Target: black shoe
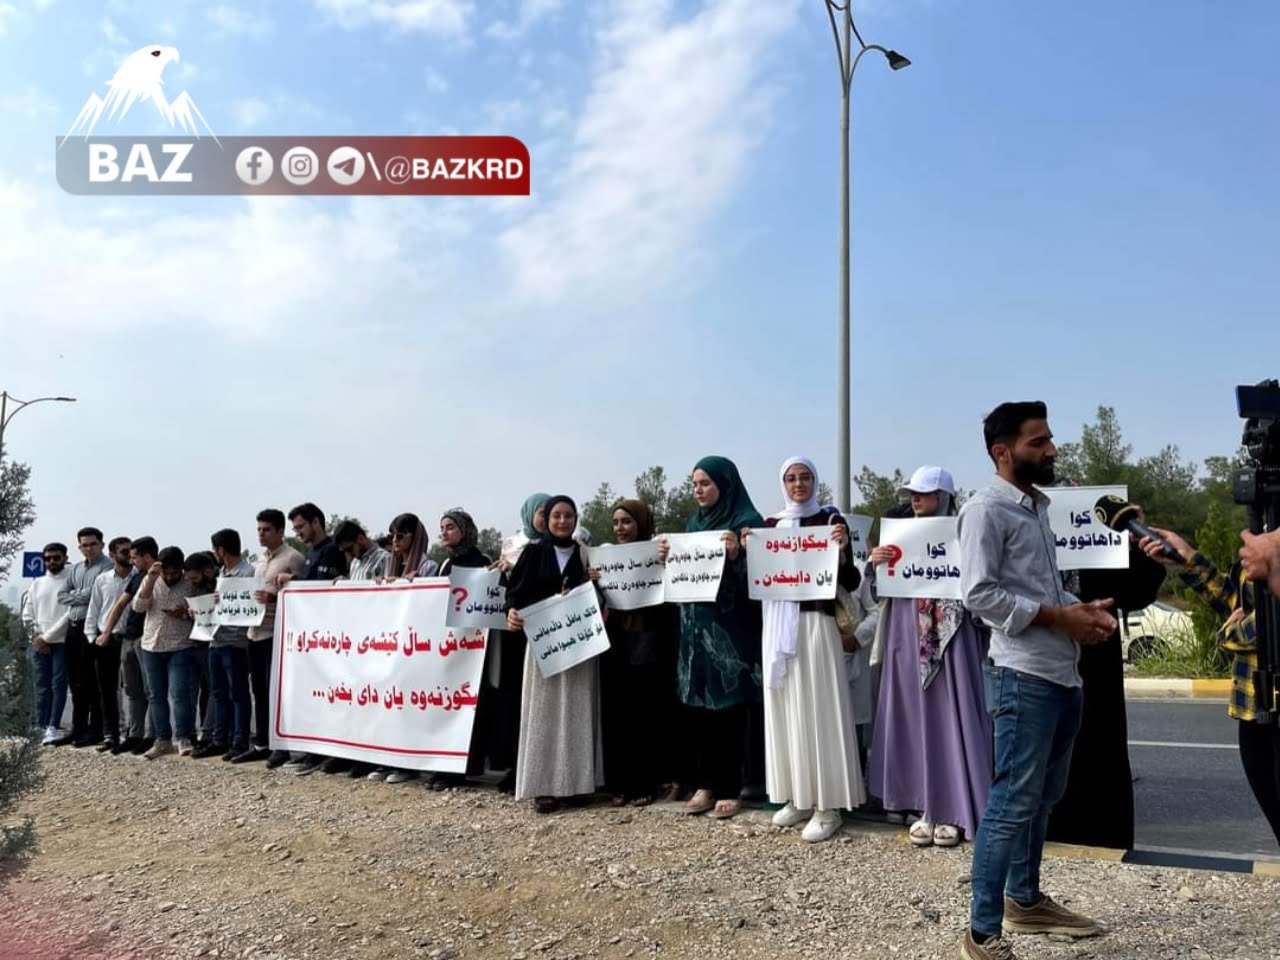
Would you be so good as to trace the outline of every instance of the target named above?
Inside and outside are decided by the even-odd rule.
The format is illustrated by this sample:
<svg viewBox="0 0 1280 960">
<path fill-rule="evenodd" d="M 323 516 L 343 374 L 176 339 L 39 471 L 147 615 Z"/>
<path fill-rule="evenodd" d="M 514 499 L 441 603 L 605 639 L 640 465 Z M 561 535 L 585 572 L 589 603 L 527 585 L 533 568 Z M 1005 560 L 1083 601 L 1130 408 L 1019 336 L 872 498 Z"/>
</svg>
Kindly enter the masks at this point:
<svg viewBox="0 0 1280 960">
<path fill-rule="evenodd" d="M 346 774 L 352 779 L 365 779 L 370 772 L 374 769 L 371 765 L 355 762 L 354 761 Z"/>
<path fill-rule="evenodd" d="M 462 775 L 449 773 L 437 773 L 431 782 L 430 787 L 433 791 L 440 792 L 450 788 L 464 786 L 466 783 L 466 778 Z"/>
<path fill-rule="evenodd" d="M 513 795 L 515 791 L 515 771 L 511 770 L 498 782 L 497 789 L 504 794 Z"/>
<path fill-rule="evenodd" d="M 155 742 L 154 738 L 142 738 L 136 742 L 130 752 L 136 755 L 141 755 L 147 752 Z"/>
<path fill-rule="evenodd" d="M 353 765 L 352 761 L 345 758 L 333 757 L 328 757 L 323 760 L 319 767 L 320 772 L 327 774 L 336 774 L 348 772 Z"/>
<path fill-rule="evenodd" d="M 74 739 L 69 733 L 59 738 L 49 742 L 48 746 L 55 747 L 59 747 L 69 745 L 74 743 Z"/>
<path fill-rule="evenodd" d="M 233 746 L 226 750 L 222 757 L 224 762 L 234 762 L 238 756 L 251 750 L 248 746 Z"/>
<path fill-rule="evenodd" d="M 113 744 L 110 749 L 110 753 L 114 756 L 132 751 L 135 742 L 132 738 L 128 738 L 123 741 Z"/>
<path fill-rule="evenodd" d="M 204 759 L 214 757 L 223 756 L 228 752 L 225 746 L 211 743 L 207 743 L 203 745 L 195 748 L 192 753 L 193 759 Z"/>
<path fill-rule="evenodd" d="M 275 750 L 269 753 L 267 757 L 266 764 L 267 769 L 276 769 L 289 761 L 290 756 L 288 751 Z"/>
<path fill-rule="evenodd" d="M 296 776 L 305 776 L 313 773 L 322 767 L 327 758 L 318 755 L 308 754 L 301 761 L 297 766 L 292 769 Z"/>
<path fill-rule="evenodd" d="M 100 742 L 96 748 L 96 752 L 103 753 L 112 751 L 118 742 L 117 740 L 107 739 Z"/>
<path fill-rule="evenodd" d="M 243 751 L 231 757 L 229 761 L 234 764 L 241 764 L 268 760 L 271 754 L 266 748 L 249 747 Z"/>
</svg>

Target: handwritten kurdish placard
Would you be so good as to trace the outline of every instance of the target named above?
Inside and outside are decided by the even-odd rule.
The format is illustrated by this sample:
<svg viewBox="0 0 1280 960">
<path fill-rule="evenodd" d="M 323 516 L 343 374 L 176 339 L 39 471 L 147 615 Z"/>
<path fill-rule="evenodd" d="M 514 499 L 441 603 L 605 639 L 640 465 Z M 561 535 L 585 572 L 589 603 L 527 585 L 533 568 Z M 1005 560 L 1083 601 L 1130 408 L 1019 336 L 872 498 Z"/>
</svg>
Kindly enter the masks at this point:
<svg viewBox="0 0 1280 960">
<path fill-rule="evenodd" d="M 446 626 L 475 628 L 487 630 L 507 630 L 505 587 L 500 584 L 501 573 L 498 569 L 453 567 L 449 572 L 450 598 L 446 619 Z"/>
<path fill-rule="evenodd" d="M 718 594 L 726 556 L 722 530 L 665 535 L 670 546 L 664 571 L 664 595 L 667 602 L 681 603 L 694 602 L 714 602 Z"/>
<path fill-rule="evenodd" d="M 850 542 L 855 562 L 863 565 L 869 558 L 870 548 L 869 543 L 870 531 L 874 521 L 873 517 L 857 514 L 842 514 L 849 527 Z"/>
<path fill-rule="evenodd" d="M 217 581 L 216 602 L 214 618 L 217 625 L 224 626 L 260 626 L 265 619 L 266 605 L 258 602 L 255 598 L 255 593 L 266 588 L 265 580 L 261 578 L 243 578 L 219 577 Z"/>
<path fill-rule="evenodd" d="M 1128 500 L 1127 486 L 1106 486 L 1054 487 L 1043 491 L 1050 500 L 1048 511 L 1050 524 L 1055 536 L 1057 562 L 1060 570 L 1089 569 L 1128 569 L 1130 555 L 1128 536 L 1111 530 L 1098 521 L 1094 514 L 1094 508 L 1099 498 L 1109 494 Z"/>
<path fill-rule="evenodd" d="M 658 605 L 664 602 L 664 568 L 658 557 L 659 544 L 656 540 L 619 545 L 604 545 L 588 548 L 588 564 L 601 573 L 597 584 L 610 608 L 618 610 L 631 610 Z"/>
<path fill-rule="evenodd" d="M 880 545 L 892 551 L 894 559 L 877 567 L 876 589 L 880 596 L 944 599 L 961 599 L 958 532 L 956 517 L 929 517 L 904 519 L 881 518 Z"/>
<path fill-rule="evenodd" d="M 318 752 L 378 765 L 456 773 L 464 773 L 488 640 L 485 630 L 447 627 L 446 618 L 451 601 L 450 584 L 444 577 L 378 585 L 365 582 L 292 583 L 281 592 L 277 612 L 272 691 L 270 743 L 273 749 Z"/>
<path fill-rule="evenodd" d="M 553 676 L 603 653 L 610 648 L 594 585 L 588 581 L 566 594 L 551 597 L 518 611 L 524 622 L 524 628 L 535 662 L 544 678 Z"/>
<path fill-rule="evenodd" d="M 779 527 L 750 531 L 747 542 L 748 589 L 751 599 L 793 601 L 826 600 L 835 598 L 839 547 L 830 535 L 831 527 Z"/>
<path fill-rule="evenodd" d="M 216 620 L 216 594 L 206 594 L 187 598 L 187 606 L 192 611 L 194 619 L 190 637 L 194 640 L 208 642 L 212 640 L 218 628 Z"/>
</svg>

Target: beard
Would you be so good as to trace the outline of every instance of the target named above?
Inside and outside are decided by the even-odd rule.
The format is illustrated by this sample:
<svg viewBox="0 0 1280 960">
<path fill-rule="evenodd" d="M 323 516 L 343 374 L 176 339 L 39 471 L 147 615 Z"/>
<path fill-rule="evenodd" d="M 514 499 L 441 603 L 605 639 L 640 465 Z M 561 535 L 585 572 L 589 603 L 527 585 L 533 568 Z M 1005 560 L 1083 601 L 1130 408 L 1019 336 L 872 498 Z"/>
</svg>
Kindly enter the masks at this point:
<svg viewBox="0 0 1280 960">
<path fill-rule="evenodd" d="M 1022 483 L 1028 485 L 1049 485 L 1055 481 L 1054 461 L 1051 457 L 1043 460 L 1034 461 L 1026 460 L 1015 460 L 1013 466 L 1014 476 Z"/>
</svg>

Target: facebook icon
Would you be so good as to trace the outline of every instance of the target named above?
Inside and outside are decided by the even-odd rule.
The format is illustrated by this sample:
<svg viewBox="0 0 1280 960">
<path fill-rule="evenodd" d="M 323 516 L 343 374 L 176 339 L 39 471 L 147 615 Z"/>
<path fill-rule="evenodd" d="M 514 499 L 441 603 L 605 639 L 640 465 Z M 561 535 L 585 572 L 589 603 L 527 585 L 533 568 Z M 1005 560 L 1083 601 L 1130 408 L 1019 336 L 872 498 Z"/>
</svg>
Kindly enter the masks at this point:
<svg viewBox="0 0 1280 960">
<path fill-rule="evenodd" d="M 242 182 L 250 186 L 257 186 L 269 180 L 274 170 L 274 162 L 270 153 L 264 149 L 256 146 L 249 146 L 240 151 L 236 158 L 235 165 L 236 174 Z"/>
<path fill-rule="evenodd" d="M 43 556 L 42 552 L 37 551 L 35 552 L 23 552 L 22 576 L 25 578 L 38 578 L 44 575 L 45 570 Z"/>
</svg>

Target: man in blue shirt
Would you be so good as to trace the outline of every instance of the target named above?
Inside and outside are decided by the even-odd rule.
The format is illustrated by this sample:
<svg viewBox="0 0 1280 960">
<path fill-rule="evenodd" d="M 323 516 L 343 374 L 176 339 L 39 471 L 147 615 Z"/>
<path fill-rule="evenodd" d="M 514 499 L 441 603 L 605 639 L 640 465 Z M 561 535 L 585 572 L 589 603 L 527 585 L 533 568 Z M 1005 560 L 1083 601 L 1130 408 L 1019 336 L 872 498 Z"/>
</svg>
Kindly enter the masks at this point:
<svg viewBox="0 0 1280 960">
<path fill-rule="evenodd" d="M 1002 403 L 984 420 L 984 440 L 998 472 L 990 487 L 978 492 L 960 511 L 961 585 L 965 607 L 992 629 L 989 660 L 984 669 L 987 705 L 995 730 L 995 767 L 993 784 L 973 847 L 971 921 L 960 952 L 969 960 L 1013 960 L 1013 951 L 1002 933 L 1038 933 L 1085 937 L 1102 932 L 1096 923 L 1057 904 L 1039 889 L 1040 865 L 1049 812 L 1066 788 L 1073 741 L 1079 728 L 1082 703 L 1078 645 L 1104 642 L 1116 627 L 1109 598 L 1084 604 L 1064 589 L 1047 512 L 1049 500 L 1036 486 L 1053 484 L 1056 451 L 1043 402 Z"/>
</svg>

